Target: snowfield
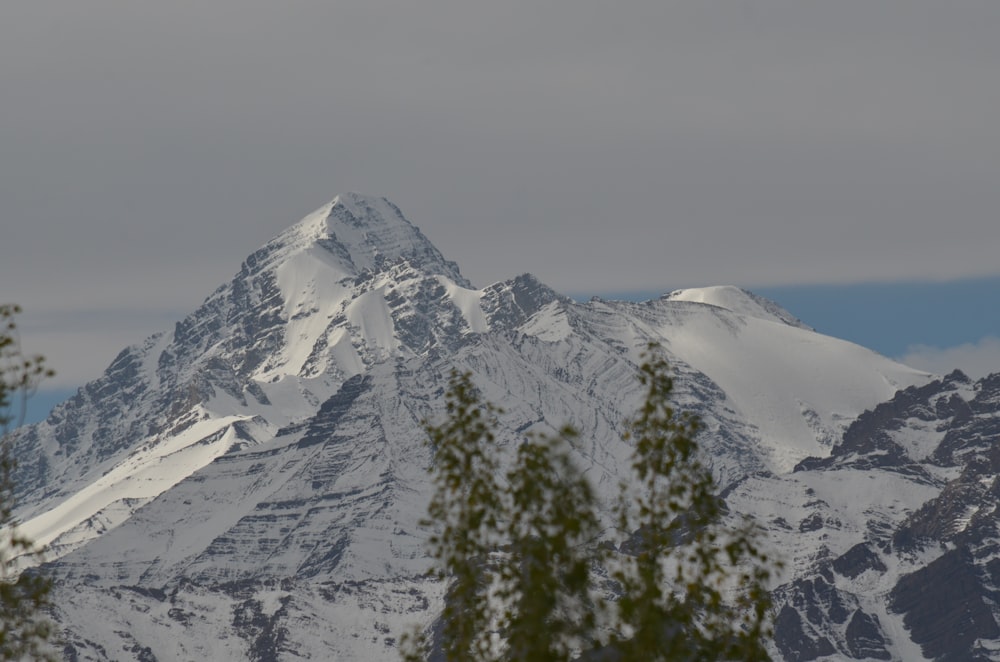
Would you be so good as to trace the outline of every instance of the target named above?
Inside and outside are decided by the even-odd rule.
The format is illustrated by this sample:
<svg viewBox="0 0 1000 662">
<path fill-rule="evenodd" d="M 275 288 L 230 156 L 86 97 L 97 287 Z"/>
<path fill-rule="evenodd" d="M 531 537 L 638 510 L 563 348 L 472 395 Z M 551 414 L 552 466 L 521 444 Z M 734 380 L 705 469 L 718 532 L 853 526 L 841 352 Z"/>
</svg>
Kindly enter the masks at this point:
<svg viewBox="0 0 1000 662">
<path fill-rule="evenodd" d="M 779 659 L 923 659 L 904 591 L 894 590 L 906 574 L 934 564 L 962 531 L 978 531 L 991 483 L 986 477 L 960 493 L 968 498 L 942 544 L 905 546 L 934 527 L 911 528 L 914 515 L 969 472 L 961 462 L 940 459 L 950 425 L 975 424 L 960 404 L 974 402 L 986 388 L 954 380 L 917 393 L 934 379 L 857 345 L 817 333 L 774 303 L 732 286 L 686 289 L 641 304 L 603 300 L 575 303 L 526 274 L 478 290 L 386 199 L 348 193 L 317 210 L 248 257 L 235 277 L 173 329 L 126 349 L 101 377 L 18 438 L 23 531 L 49 548 L 49 566 L 59 581 L 55 615 L 74 660 L 396 659 L 398 637 L 410 626 L 430 626 L 441 607 L 442 585 L 427 578 L 426 531 L 420 524 L 430 492 L 422 421 L 442 415 L 442 397 L 451 369 L 469 371 L 486 398 L 504 407 L 498 441 L 508 454 L 526 432 L 574 424 L 581 432 L 574 456 L 609 505 L 629 467 L 630 450 L 620 435 L 642 397 L 635 373 L 649 342 L 657 342 L 675 371 L 677 404 L 700 415 L 706 425 L 701 440 L 731 511 L 755 515 L 788 565 L 775 585 L 780 629 L 774 652 Z M 987 451 L 974 444 L 955 451 L 955 458 Z M 910 400 L 884 406 L 907 388 Z M 913 529 L 905 545 L 892 536 Z"/>
</svg>

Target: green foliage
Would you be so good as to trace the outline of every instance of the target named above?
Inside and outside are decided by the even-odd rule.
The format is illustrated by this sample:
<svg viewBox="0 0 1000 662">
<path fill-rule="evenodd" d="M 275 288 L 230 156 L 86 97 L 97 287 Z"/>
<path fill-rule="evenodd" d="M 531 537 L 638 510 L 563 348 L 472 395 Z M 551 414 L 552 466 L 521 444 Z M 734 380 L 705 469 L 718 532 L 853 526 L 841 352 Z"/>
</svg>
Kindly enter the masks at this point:
<svg viewBox="0 0 1000 662">
<path fill-rule="evenodd" d="M 481 401 L 469 374 L 453 374 L 447 397 L 448 418 L 441 424 L 428 426 L 436 488 L 427 523 L 437 527 L 429 545 L 441 578 L 449 580 L 439 642 L 445 660 L 556 662 L 592 656 L 607 660 L 766 660 L 767 619 L 770 603 L 766 586 L 775 563 L 759 551 L 759 532 L 749 520 L 735 528 L 723 524 L 725 505 L 717 495 L 710 471 L 700 462 L 695 438 L 701 426 L 696 416 L 675 412 L 669 401 L 673 386 L 667 365 L 652 346 L 639 373 L 647 398 L 629 427 L 628 439 L 634 444 L 633 481 L 623 485 L 618 511 L 619 534 L 627 538 L 617 547 L 597 544 L 600 533 L 598 503 L 592 487 L 570 459 L 577 432 L 565 426 L 556 437 L 541 436 L 524 439 L 502 483 L 499 478 L 499 456 L 493 431 L 499 409 Z M 617 600 L 605 600 L 593 582 L 602 567 L 608 569 L 621 591 Z M 404 646 L 404 658 L 412 662 L 426 658 L 428 642 L 410 636 Z"/>
<path fill-rule="evenodd" d="M 619 511 L 621 530 L 634 531 L 637 542 L 632 556 L 619 556 L 621 563 L 615 574 L 623 589 L 618 605 L 619 631 L 611 646 L 625 654 L 623 659 L 664 660 L 766 660 L 767 613 L 770 603 L 766 587 L 770 572 L 768 558 L 757 549 L 757 531 L 750 521 L 734 530 L 722 526 L 724 503 L 717 497 L 711 472 L 699 461 L 695 439 L 701 422 L 691 414 L 674 412 L 669 400 L 673 385 L 666 362 L 651 353 L 640 369 L 640 379 L 648 393 L 629 433 L 635 448 L 632 467 L 640 487 Z M 738 597 L 733 605 L 725 599 L 725 592 L 735 580 Z"/>
<path fill-rule="evenodd" d="M 571 427 L 563 427 L 558 437 L 529 438 L 519 447 L 515 464 L 507 474 L 506 501 L 506 538 L 509 542 L 502 557 L 498 596 L 507 606 L 503 613 L 501 629 L 507 642 L 505 659 L 529 662 L 553 662 L 569 659 L 572 652 L 582 644 L 591 645 L 595 626 L 595 606 L 590 595 L 590 572 L 596 560 L 594 543 L 599 533 L 595 496 L 589 483 L 573 464 L 568 450 L 577 433 Z"/>
<path fill-rule="evenodd" d="M 51 634 L 51 625 L 41 612 L 48 604 L 51 581 L 34 571 L 17 573 L 15 558 L 38 553 L 31 541 L 18 533 L 13 517 L 14 503 L 13 473 L 16 463 L 11 454 L 12 428 L 23 420 L 26 400 L 33 392 L 40 380 L 53 374 L 45 366 L 42 357 L 25 357 L 21 350 L 14 317 L 20 310 L 16 305 L 0 305 L 0 659 L 54 659 L 46 645 Z"/>
<path fill-rule="evenodd" d="M 430 538 L 430 548 L 439 565 L 439 575 L 449 580 L 442 619 L 441 642 L 446 661 L 495 660 L 542 662 L 565 660 L 583 643 L 590 646 L 595 624 L 589 579 L 596 552 L 593 543 L 599 533 L 595 497 L 591 486 L 571 462 L 569 447 L 577 433 L 567 426 L 556 437 L 536 436 L 522 442 L 504 484 L 498 483 L 499 465 L 493 430 L 499 409 L 481 402 L 468 374 L 454 374 L 446 397 L 447 421 L 427 428 L 433 456 L 436 490 L 429 507 L 430 522 L 439 528 Z M 426 654 L 426 642 L 412 635 L 403 642 L 404 660 L 421 660 Z M 499 647 L 492 633 L 502 633 L 505 645 Z"/>
<path fill-rule="evenodd" d="M 440 426 L 428 426 L 429 441 L 433 454 L 436 490 L 429 506 L 429 516 L 440 528 L 428 541 L 432 554 L 438 562 L 441 576 L 450 580 L 443 613 L 442 640 L 448 662 L 466 660 L 469 655 L 482 660 L 491 659 L 491 639 L 492 613 L 484 596 L 488 588 L 486 566 L 500 539 L 497 534 L 503 509 L 500 487 L 495 478 L 498 470 L 493 429 L 497 409 L 491 405 L 481 406 L 469 376 L 453 374 L 447 401 L 448 420 Z M 419 653 L 410 652 L 407 659 L 420 659 Z"/>
</svg>

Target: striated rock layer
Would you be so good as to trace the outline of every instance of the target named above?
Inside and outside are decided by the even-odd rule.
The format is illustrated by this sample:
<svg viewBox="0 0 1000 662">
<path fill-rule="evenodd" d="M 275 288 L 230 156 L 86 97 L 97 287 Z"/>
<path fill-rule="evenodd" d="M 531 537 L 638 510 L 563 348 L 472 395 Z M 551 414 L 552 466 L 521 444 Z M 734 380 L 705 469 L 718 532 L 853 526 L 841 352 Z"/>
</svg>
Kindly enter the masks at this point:
<svg viewBox="0 0 1000 662">
<path fill-rule="evenodd" d="M 816 333 L 775 304 L 732 286 L 682 290 L 648 302 L 571 301 L 526 274 L 478 290 L 386 199 L 350 194 L 336 198 L 249 256 L 235 277 L 173 328 L 122 351 L 105 373 L 16 439 L 23 530 L 50 547 L 50 570 L 59 578 L 55 616 L 64 632 L 66 659 L 83 660 L 391 660 L 405 628 L 431 624 L 440 610 L 443 586 L 426 578 L 425 530 L 419 525 L 431 490 L 421 421 L 442 415 L 442 397 L 451 370 L 470 371 L 485 397 L 504 407 L 498 443 L 509 452 L 527 432 L 573 424 L 582 432 L 573 454 L 608 505 L 616 496 L 631 453 L 620 434 L 642 395 L 635 375 L 648 342 L 659 342 L 675 370 L 677 404 L 704 418 L 703 446 L 732 512 L 756 514 L 788 566 L 776 585 L 774 656 L 780 659 L 996 659 L 999 648 L 996 550 L 998 378 L 973 384 L 958 372 L 938 381 L 856 345 Z"/>
</svg>

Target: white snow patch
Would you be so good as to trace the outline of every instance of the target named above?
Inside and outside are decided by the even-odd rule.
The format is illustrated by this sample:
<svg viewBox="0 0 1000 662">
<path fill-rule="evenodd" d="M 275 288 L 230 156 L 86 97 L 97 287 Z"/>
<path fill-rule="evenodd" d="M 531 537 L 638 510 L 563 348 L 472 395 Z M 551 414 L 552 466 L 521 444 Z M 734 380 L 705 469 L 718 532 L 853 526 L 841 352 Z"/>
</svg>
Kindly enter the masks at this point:
<svg viewBox="0 0 1000 662">
<path fill-rule="evenodd" d="M 471 290 L 459 286 L 449 279 L 439 275 L 437 279 L 445 288 L 448 296 L 461 313 L 472 333 L 486 333 L 489 329 L 488 323 L 481 306 L 481 299 L 484 293 L 482 290 Z"/>
<path fill-rule="evenodd" d="M 400 343 L 395 337 L 392 316 L 384 295 L 385 287 L 381 287 L 362 294 L 353 300 L 346 308 L 346 315 L 349 322 L 359 330 L 360 335 L 370 351 L 376 352 L 380 349 L 385 351 L 385 356 L 397 349 Z"/>
<path fill-rule="evenodd" d="M 288 591 L 268 590 L 258 591 L 255 596 L 261 603 L 261 612 L 268 616 L 273 616 L 282 606 L 282 599 L 289 597 Z"/>
<path fill-rule="evenodd" d="M 808 472 L 808 484 L 815 492 L 815 497 L 827 503 L 830 509 L 845 521 L 857 520 L 856 514 L 879 511 L 889 514 L 893 520 L 900 522 L 925 502 L 939 494 L 941 488 L 914 481 L 903 475 L 888 471 L 841 469 L 836 471 L 826 471 Z M 846 548 L 838 551 L 844 552 Z"/>
<path fill-rule="evenodd" d="M 285 356 L 285 372 L 292 374 L 300 373 L 316 342 L 326 330 L 333 312 L 342 302 L 348 291 L 340 282 L 347 274 L 336 267 L 329 258 L 329 252 L 312 247 L 279 266 L 275 275 L 284 300 L 284 311 L 287 318 Z"/>
<path fill-rule="evenodd" d="M 890 431 L 889 435 L 892 440 L 904 448 L 911 459 L 917 461 L 922 461 L 928 458 L 939 446 L 945 435 L 945 431 L 937 429 L 938 421 L 926 422 L 912 417 L 906 422 L 906 426 L 897 430 Z"/>
<path fill-rule="evenodd" d="M 143 446 L 103 476 L 47 512 L 23 523 L 19 529 L 38 545 L 45 546 L 60 536 L 79 527 L 87 520 L 123 499 L 148 500 L 156 497 L 227 451 L 236 439 L 231 428 L 211 443 L 199 443 L 235 422 L 248 417 L 234 417 L 199 421 L 181 433 L 159 444 Z M 102 532 L 92 529 L 95 537 Z"/>
</svg>

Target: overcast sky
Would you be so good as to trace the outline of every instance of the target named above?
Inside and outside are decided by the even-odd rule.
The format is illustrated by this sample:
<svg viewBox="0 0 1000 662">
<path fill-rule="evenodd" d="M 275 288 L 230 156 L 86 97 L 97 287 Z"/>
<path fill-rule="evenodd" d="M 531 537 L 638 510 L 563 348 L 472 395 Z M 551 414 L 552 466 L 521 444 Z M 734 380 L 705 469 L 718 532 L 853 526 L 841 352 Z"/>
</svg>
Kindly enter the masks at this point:
<svg viewBox="0 0 1000 662">
<path fill-rule="evenodd" d="M 575 1 L 263 1 L 5 0 L 0 21 L 0 300 L 21 302 L 28 345 L 48 354 L 67 386 L 95 376 L 122 346 L 170 325 L 236 272 L 243 258 L 282 229 L 342 191 L 387 195 L 479 287 L 528 270 L 563 293 L 599 293 L 729 283 L 750 287 L 968 278 L 1000 275 L 1000 1 L 929 0 Z"/>
</svg>

